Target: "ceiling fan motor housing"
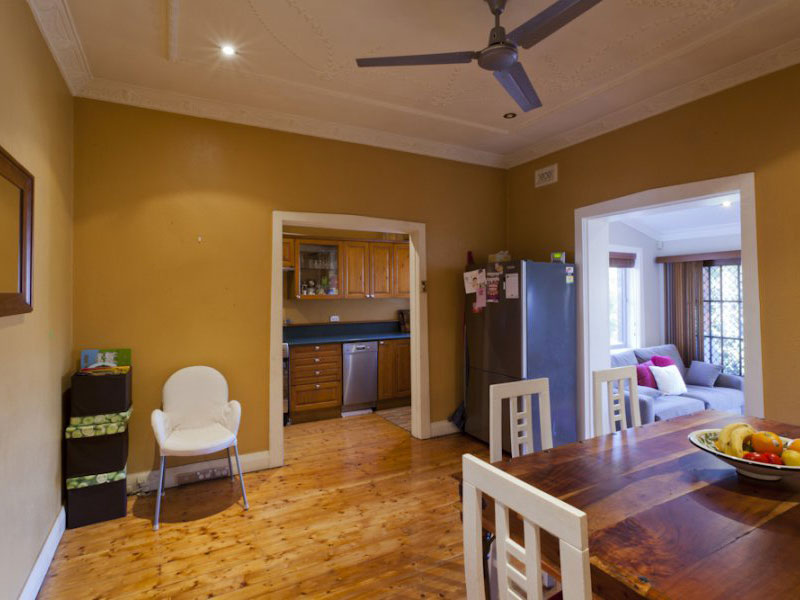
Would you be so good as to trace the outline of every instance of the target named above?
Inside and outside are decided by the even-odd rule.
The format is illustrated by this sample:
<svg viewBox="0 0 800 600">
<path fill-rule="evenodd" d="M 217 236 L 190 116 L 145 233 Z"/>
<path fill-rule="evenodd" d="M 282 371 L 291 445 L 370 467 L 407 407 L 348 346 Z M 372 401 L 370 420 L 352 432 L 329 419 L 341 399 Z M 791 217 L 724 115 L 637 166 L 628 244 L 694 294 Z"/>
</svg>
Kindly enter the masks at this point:
<svg viewBox="0 0 800 600">
<path fill-rule="evenodd" d="M 512 44 L 506 42 L 502 42 L 491 45 L 479 52 L 478 59 L 478 63 L 481 68 L 491 71 L 505 71 L 516 63 L 518 59 L 518 55 L 516 47 Z"/>
</svg>

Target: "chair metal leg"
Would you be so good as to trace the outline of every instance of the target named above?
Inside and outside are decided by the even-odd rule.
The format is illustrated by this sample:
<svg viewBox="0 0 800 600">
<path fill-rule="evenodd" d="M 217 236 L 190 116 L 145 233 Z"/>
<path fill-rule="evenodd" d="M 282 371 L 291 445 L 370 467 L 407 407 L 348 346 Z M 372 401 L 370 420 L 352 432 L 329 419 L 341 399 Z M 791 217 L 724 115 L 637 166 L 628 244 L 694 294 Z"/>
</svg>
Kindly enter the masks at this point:
<svg viewBox="0 0 800 600">
<path fill-rule="evenodd" d="M 228 465 L 229 467 L 229 473 L 231 481 L 235 480 L 234 479 L 234 474 L 231 459 L 230 451 L 230 447 L 228 447 L 227 449 L 226 447 Z"/>
<path fill-rule="evenodd" d="M 165 475 L 166 461 L 166 457 L 162 455 L 161 459 L 159 481 L 159 483 L 156 500 L 156 504 L 155 517 L 153 527 L 154 532 L 159 529 L 159 523 L 161 502 L 164 479 Z"/>
<path fill-rule="evenodd" d="M 246 495 L 243 479 L 242 469 L 241 468 L 237 444 L 233 445 L 237 465 L 237 469 L 239 476 L 243 501 L 245 510 L 249 509 L 249 504 Z"/>
</svg>

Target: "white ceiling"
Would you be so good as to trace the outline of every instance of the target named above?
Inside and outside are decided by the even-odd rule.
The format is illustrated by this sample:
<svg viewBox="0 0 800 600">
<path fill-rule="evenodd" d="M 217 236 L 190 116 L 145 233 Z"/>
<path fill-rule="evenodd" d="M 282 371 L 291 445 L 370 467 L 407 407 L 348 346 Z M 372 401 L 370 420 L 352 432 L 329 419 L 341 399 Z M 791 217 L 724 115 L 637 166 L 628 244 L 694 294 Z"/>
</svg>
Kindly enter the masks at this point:
<svg viewBox="0 0 800 600">
<path fill-rule="evenodd" d="M 644 210 L 625 213 L 610 218 L 609 220 L 623 223 L 639 231 L 654 240 L 661 242 L 723 236 L 740 235 L 741 230 L 740 219 L 740 203 L 738 193 L 706 198 Z"/>
<path fill-rule="evenodd" d="M 605 0 L 530 50 L 520 50 L 520 57 L 545 106 L 523 114 L 490 74 L 475 64 L 357 69 L 355 57 L 482 49 L 486 44 L 493 17 L 482 0 L 27 0 L 74 95 L 380 146 L 480 164 L 509 167 L 800 61 L 800 0 Z M 509 31 L 550 4 L 553 0 L 510 0 L 502 21 Z M 233 43 L 240 53 L 233 59 L 223 59 L 218 52 L 221 43 Z M 515 120 L 501 118 L 508 111 L 521 113 Z"/>
</svg>

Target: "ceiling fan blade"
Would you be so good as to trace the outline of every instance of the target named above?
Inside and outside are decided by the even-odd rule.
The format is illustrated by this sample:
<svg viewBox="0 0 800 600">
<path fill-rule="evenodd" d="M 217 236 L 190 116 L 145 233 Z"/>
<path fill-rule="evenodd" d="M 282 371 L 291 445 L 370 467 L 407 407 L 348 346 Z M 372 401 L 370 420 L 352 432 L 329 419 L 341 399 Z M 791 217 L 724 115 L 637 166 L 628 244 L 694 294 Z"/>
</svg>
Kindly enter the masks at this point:
<svg viewBox="0 0 800 600">
<path fill-rule="evenodd" d="M 558 0 L 541 12 L 509 33 L 506 38 L 517 45 L 527 49 L 538 43 L 594 6 L 602 0 Z"/>
<path fill-rule="evenodd" d="M 365 58 L 356 59 L 358 67 L 395 66 L 430 65 L 470 63 L 478 54 L 472 51 L 400 56 Z"/>
<path fill-rule="evenodd" d="M 495 71 L 494 76 L 517 103 L 524 112 L 528 112 L 532 109 L 543 106 L 527 75 L 521 64 L 517 62 L 505 71 Z"/>
</svg>

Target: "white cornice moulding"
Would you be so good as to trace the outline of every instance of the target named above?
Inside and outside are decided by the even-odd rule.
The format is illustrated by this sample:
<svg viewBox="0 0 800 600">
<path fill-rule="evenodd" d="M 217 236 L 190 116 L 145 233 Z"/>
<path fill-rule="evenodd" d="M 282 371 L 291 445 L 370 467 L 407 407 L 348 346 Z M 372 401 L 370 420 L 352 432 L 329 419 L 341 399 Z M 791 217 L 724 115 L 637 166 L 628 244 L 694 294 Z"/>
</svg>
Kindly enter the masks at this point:
<svg viewBox="0 0 800 600">
<path fill-rule="evenodd" d="M 315 119 L 303 116 L 280 113 L 245 105 L 217 101 L 199 97 L 147 88 L 104 79 L 93 78 L 78 95 L 82 97 L 205 118 L 348 142 L 492 167 L 503 167 L 502 155 L 444 143 L 421 139 L 373 129 Z"/>
<path fill-rule="evenodd" d="M 663 234 L 643 223 L 625 221 L 623 218 L 615 222 L 624 224 L 657 242 L 665 242 L 704 238 L 709 238 L 728 237 L 741 234 L 741 225 L 738 223 L 732 223 L 724 225 L 701 226 L 695 227 L 687 227 L 679 231 Z"/>
<path fill-rule="evenodd" d="M 667 242 L 701 238 L 706 239 L 711 239 L 721 237 L 727 237 L 741 235 L 741 225 L 737 223 L 727 225 L 687 228 L 681 231 L 668 234 L 662 235 L 660 241 Z"/>
<path fill-rule="evenodd" d="M 92 78 L 91 72 L 71 15 L 66 0 L 27 0 L 33 15 L 68 87 L 73 96 L 78 94 Z"/>
<path fill-rule="evenodd" d="M 776 71 L 789 67 L 800 62 L 800 37 L 792 41 L 689 82 L 677 86 L 563 133 L 546 138 L 520 151 L 505 155 L 505 168 L 511 168 L 637 122 Z"/>
</svg>

